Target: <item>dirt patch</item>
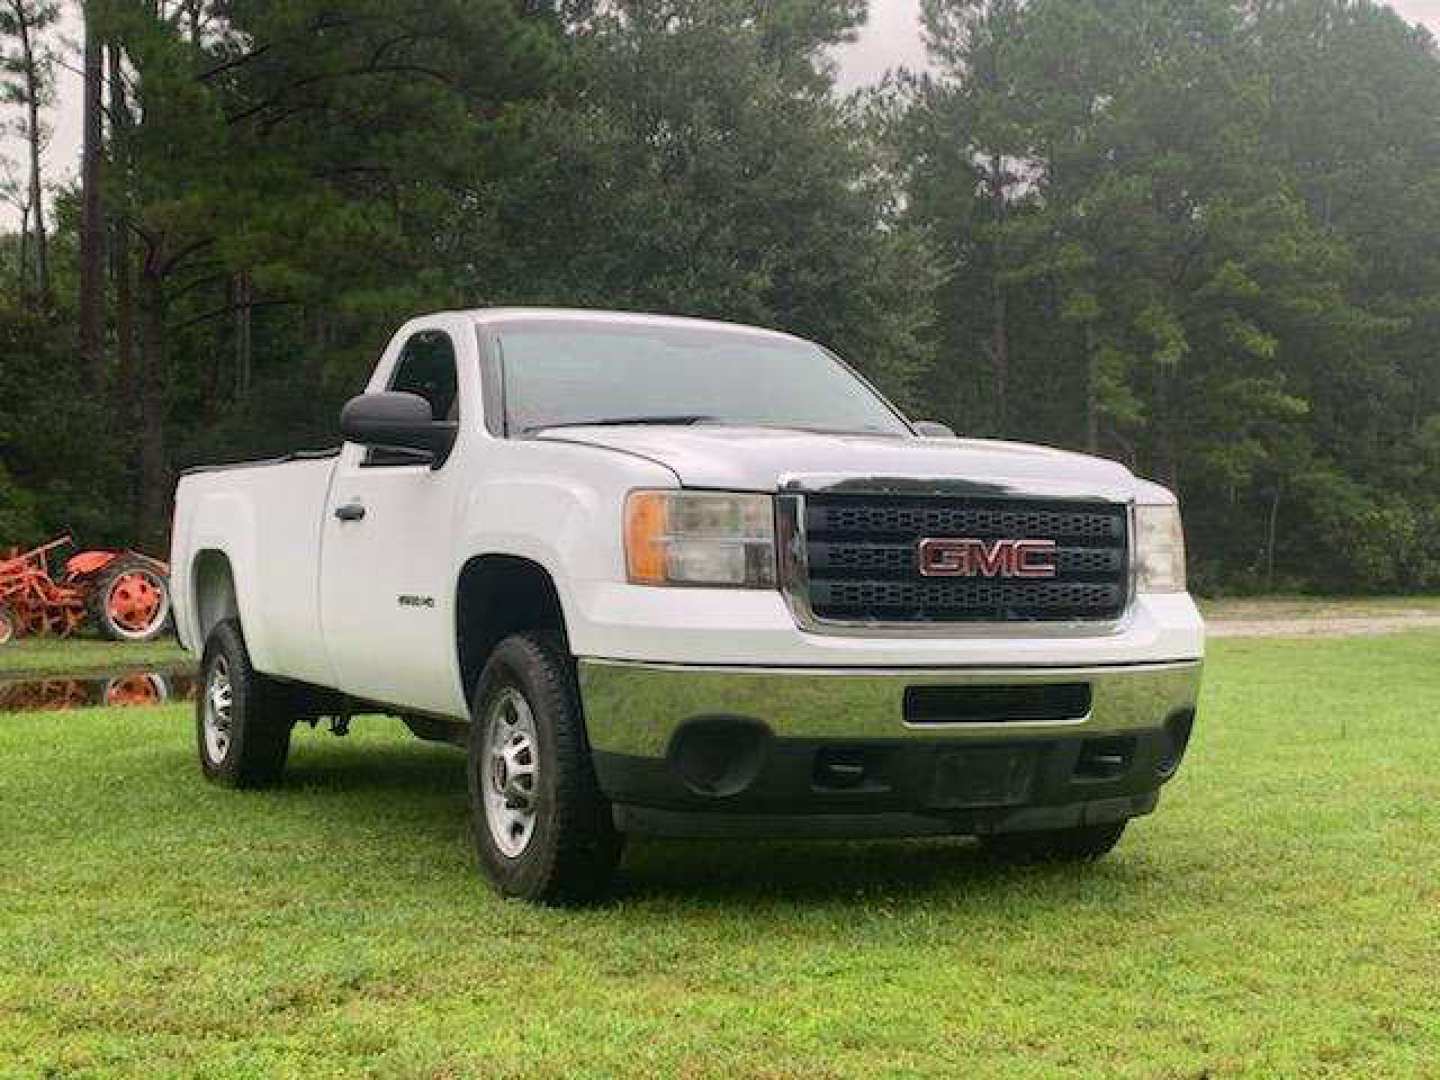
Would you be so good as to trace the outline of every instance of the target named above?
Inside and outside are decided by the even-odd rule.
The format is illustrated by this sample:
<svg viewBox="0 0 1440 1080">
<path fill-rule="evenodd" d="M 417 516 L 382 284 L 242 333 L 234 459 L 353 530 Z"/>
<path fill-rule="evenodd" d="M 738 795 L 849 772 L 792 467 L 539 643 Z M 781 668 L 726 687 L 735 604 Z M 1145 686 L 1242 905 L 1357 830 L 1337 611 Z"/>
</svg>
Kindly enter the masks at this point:
<svg viewBox="0 0 1440 1080">
<path fill-rule="evenodd" d="M 1418 611 L 1401 614 L 1375 615 L 1319 615 L 1278 618 L 1210 618 L 1207 622 L 1207 636 L 1211 638 L 1254 637 L 1341 637 L 1388 634 L 1420 629 L 1440 629 L 1440 612 Z"/>
</svg>

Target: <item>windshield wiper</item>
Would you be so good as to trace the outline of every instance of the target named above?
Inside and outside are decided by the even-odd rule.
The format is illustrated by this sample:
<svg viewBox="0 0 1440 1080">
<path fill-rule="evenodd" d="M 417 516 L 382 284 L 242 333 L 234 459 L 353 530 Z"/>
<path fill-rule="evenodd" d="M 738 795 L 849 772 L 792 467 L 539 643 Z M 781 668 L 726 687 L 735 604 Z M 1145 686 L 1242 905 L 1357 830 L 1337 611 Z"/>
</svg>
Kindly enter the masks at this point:
<svg viewBox="0 0 1440 1080">
<path fill-rule="evenodd" d="M 717 417 L 700 414 L 685 414 L 685 415 L 621 417 L 617 418 L 601 418 L 554 423 L 539 424 L 527 427 L 522 430 L 523 434 L 552 429 L 586 426 L 661 425 L 688 425 L 717 421 Z"/>
<path fill-rule="evenodd" d="M 887 431 L 871 425 L 858 428 L 842 427 L 831 427 L 818 425 L 769 421 L 748 421 L 736 426 L 761 428 L 770 430 L 789 431 L 827 435 L 843 435 L 897 437 L 905 433 L 897 431 Z"/>
</svg>

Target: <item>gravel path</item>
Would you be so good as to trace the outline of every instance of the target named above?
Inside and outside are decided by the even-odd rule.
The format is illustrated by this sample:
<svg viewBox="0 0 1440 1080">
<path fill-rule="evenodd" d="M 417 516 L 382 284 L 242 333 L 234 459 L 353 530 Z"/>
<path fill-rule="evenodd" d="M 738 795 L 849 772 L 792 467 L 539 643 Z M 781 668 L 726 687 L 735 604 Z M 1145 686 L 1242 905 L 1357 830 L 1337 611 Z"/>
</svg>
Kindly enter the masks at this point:
<svg viewBox="0 0 1440 1080">
<path fill-rule="evenodd" d="M 1272 618 L 1212 618 L 1207 621 L 1207 636 L 1213 638 L 1246 637 L 1293 637 L 1297 636 L 1336 637 L 1387 634 L 1412 630 L 1440 628 L 1440 612 L 1427 612 L 1387 615 L 1327 616 Z"/>
</svg>

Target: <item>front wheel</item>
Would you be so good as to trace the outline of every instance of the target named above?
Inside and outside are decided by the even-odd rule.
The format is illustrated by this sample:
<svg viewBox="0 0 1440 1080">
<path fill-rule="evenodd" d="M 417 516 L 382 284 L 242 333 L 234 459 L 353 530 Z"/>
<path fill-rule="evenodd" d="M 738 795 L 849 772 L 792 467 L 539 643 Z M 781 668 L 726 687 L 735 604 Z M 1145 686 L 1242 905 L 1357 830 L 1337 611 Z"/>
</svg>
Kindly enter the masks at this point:
<svg viewBox="0 0 1440 1080">
<path fill-rule="evenodd" d="M 982 846 L 988 855 L 1000 861 L 1026 864 L 1033 863 L 1088 862 L 1097 860 L 1112 850 L 1123 836 L 1127 822 L 1114 823 L 1063 829 L 1005 833 L 981 837 Z"/>
<path fill-rule="evenodd" d="M 485 873 L 503 895 L 549 904 L 583 903 L 599 896 L 608 885 L 621 851 L 622 839 L 614 828 L 609 805 L 599 791 L 590 758 L 572 663 L 558 643 L 542 635 L 518 634 L 501 641 L 484 669 L 473 698 L 468 746 L 468 775 L 472 826 L 478 856 Z"/>
<path fill-rule="evenodd" d="M 201 667 L 201 685 L 196 697 L 196 724 L 198 752 L 204 776 L 228 787 L 259 787 L 274 783 L 281 776 L 288 753 L 294 720 L 284 707 L 284 696 L 271 678 L 253 670 L 238 622 L 232 619 L 218 623 L 207 640 Z"/>
</svg>

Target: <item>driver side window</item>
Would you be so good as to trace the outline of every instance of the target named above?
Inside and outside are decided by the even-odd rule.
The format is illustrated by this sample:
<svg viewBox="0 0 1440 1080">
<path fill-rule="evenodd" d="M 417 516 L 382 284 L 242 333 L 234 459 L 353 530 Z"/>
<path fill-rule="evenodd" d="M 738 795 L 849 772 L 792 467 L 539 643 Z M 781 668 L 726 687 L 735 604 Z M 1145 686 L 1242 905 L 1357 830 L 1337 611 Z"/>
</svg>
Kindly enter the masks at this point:
<svg viewBox="0 0 1440 1080">
<path fill-rule="evenodd" d="M 416 394 L 429 402 L 433 419 L 459 421 L 459 399 L 455 352 L 449 335 L 439 330 L 424 330 L 413 335 L 406 341 L 387 386 L 388 390 Z M 399 449 L 371 447 L 360 464 L 364 467 L 414 465 L 418 463 L 414 453 Z"/>
</svg>

